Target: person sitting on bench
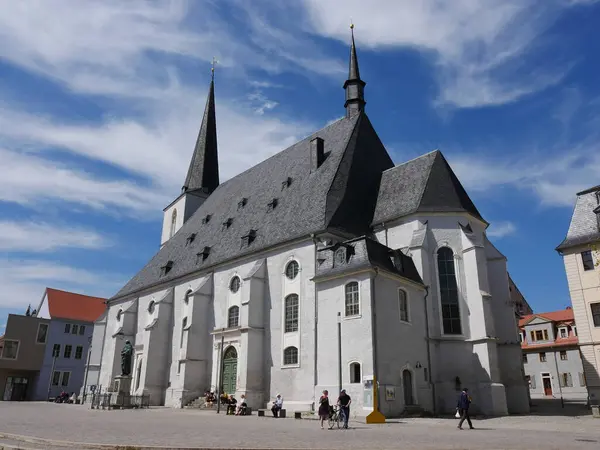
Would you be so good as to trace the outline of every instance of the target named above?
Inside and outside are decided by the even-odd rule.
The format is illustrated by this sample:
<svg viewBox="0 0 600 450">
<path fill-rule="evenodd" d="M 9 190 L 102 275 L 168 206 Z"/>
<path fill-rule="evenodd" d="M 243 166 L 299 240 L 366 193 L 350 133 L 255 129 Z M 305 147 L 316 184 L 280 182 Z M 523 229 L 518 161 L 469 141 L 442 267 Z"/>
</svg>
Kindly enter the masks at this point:
<svg viewBox="0 0 600 450">
<path fill-rule="evenodd" d="M 236 413 L 236 415 L 246 415 L 247 407 L 246 399 L 244 394 L 242 394 L 241 397 L 240 403 L 237 408 Z"/>
<path fill-rule="evenodd" d="M 227 406 L 227 415 L 235 415 L 237 400 L 233 395 L 230 395 L 228 399 Z"/>
<path fill-rule="evenodd" d="M 272 412 L 274 417 L 277 418 L 279 415 L 279 411 L 282 409 L 283 405 L 283 400 L 280 394 L 277 394 L 276 398 L 271 409 Z"/>
</svg>

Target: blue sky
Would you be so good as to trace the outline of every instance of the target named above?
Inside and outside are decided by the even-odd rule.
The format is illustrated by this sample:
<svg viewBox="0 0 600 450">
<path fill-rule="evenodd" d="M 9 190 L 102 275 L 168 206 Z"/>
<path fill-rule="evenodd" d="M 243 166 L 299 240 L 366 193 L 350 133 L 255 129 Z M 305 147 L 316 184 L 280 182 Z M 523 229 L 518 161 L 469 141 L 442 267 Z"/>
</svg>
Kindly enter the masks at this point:
<svg viewBox="0 0 600 450">
<path fill-rule="evenodd" d="M 243 1 L 104 2 L 55 0 L 46 2 L 0 2 L 0 240 L 0 332 L 7 312 L 19 312 L 40 300 L 45 285 L 105 297 L 114 294 L 159 248 L 162 209 L 180 192 L 203 111 L 213 55 L 218 59 L 216 86 L 221 179 L 229 178 L 344 114 L 342 86 L 347 70 L 350 19 L 354 20 L 361 72 L 366 85 L 367 112 L 397 164 L 436 148 L 443 151 L 490 226 L 489 235 L 509 260 L 509 271 L 533 307 L 540 312 L 564 307 L 570 304 L 562 260 L 554 250 L 567 231 L 575 192 L 600 183 L 600 85 L 596 82 L 600 67 L 600 2 L 589 0 L 506 0 L 406 1 L 310 0 L 293 2 Z"/>
</svg>

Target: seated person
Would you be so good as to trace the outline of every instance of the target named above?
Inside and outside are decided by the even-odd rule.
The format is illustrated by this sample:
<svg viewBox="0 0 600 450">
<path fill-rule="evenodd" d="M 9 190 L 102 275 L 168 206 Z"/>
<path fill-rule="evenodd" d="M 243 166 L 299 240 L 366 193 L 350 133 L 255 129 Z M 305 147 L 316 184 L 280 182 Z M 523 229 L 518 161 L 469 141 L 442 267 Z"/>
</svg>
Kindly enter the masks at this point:
<svg viewBox="0 0 600 450">
<path fill-rule="evenodd" d="M 279 417 L 279 412 L 282 408 L 283 404 L 283 400 L 280 394 L 277 394 L 276 398 L 271 409 L 272 413 L 275 418 Z"/>
<path fill-rule="evenodd" d="M 244 394 L 242 394 L 241 397 L 240 403 L 237 408 L 236 411 L 236 415 L 245 415 L 246 413 L 247 407 L 246 398 Z"/>
<path fill-rule="evenodd" d="M 208 407 L 212 407 L 214 403 L 215 399 L 215 397 L 214 393 L 210 391 L 206 391 L 205 394 L 205 402 L 207 406 Z"/>
<path fill-rule="evenodd" d="M 234 415 L 236 410 L 237 399 L 232 395 L 230 395 L 228 400 L 227 407 L 227 415 Z"/>
<path fill-rule="evenodd" d="M 77 399 L 77 394 L 76 396 L 75 392 L 72 392 L 72 394 L 70 398 L 69 399 L 69 403 L 74 404 L 75 404 Z"/>
</svg>

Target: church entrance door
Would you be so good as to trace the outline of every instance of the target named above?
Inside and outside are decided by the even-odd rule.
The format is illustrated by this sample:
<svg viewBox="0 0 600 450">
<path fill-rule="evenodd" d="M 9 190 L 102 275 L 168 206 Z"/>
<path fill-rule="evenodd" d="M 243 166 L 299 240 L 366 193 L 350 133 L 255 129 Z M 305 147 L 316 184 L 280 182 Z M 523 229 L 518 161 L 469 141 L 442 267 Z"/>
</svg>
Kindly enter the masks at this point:
<svg viewBox="0 0 600 450">
<path fill-rule="evenodd" d="M 237 353 L 234 347 L 228 347 L 224 353 L 223 360 L 222 391 L 228 394 L 234 394 L 236 389 L 237 373 Z"/>
<path fill-rule="evenodd" d="M 409 406 L 414 404 L 413 391 L 412 377 L 412 373 L 408 370 L 404 370 L 402 376 L 403 382 L 404 398 L 405 406 Z"/>
</svg>

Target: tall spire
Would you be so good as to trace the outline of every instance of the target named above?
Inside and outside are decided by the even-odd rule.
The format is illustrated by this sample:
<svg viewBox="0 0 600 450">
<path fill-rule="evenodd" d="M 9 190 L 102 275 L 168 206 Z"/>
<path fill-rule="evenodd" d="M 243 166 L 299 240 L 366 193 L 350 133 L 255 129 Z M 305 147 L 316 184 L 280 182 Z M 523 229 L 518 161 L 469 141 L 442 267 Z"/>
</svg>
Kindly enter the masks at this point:
<svg viewBox="0 0 600 450">
<path fill-rule="evenodd" d="M 346 116 L 350 117 L 364 110 L 364 107 L 366 103 L 364 99 L 364 87 L 366 83 L 360 79 L 360 75 L 354 37 L 354 24 L 351 24 L 351 46 L 349 68 L 349 75 L 343 86 L 346 92 L 345 100 Z"/>
<path fill-rule="evenodd" d="M 202 121 L 194 151 L 183 187 L 182 192 L 197 190 L 201 190 L 207 193 L 211 193 L 218 187 L 219 183 L 217 140 L 214 87 L 214 71 L 217 60 L 213 58 L 211 73 L 211 79 L 208 96 Z"/>
</svg>

